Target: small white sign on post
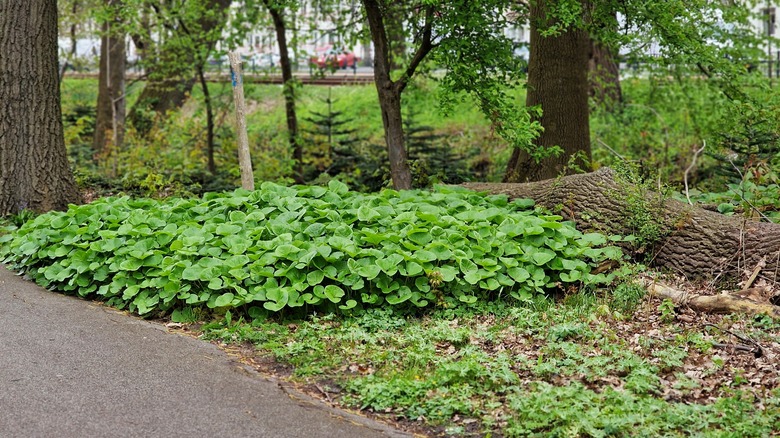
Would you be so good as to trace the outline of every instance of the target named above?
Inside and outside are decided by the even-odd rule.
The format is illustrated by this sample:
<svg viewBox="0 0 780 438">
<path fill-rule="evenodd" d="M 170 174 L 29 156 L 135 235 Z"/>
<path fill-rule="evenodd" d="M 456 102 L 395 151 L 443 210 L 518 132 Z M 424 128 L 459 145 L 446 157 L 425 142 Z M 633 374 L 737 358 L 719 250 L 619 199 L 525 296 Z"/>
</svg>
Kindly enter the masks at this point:
<svg viewBox="0 0 780 438">
<path fill-rule="evenodd" d="M 245 105 L 241 64 L 240 56 L 232 51 L 228 53 L 229 62 L 231 67 L 231 76 L 236 112 L 236 127 L 238 139 L 238 153 L 242 187 L 248 190 L 254 190 L 254 179 L 248 143 L 248 138 L 246 124 Z"/>
</svg>

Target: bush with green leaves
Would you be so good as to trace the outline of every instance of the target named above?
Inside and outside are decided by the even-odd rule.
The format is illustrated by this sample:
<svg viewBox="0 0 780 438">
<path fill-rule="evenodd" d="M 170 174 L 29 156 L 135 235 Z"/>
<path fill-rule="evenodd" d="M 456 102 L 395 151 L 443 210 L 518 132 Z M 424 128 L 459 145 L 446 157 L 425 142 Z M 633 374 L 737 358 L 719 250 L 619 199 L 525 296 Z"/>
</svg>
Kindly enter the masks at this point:
<svg viewBox="0 0 780 438">
<path fill-rule="evenodd" d="M 592 262 L 621 257 L 620 249 L 604 245 L 608 240 L 601 234 L 583 234 L 557 216 L 532 209 L 533 200 L 508 201 L 505 196 L 484 196 L 461 188 L 439 187 L 434 192 L 386 190 L 377 194 L 359 194 L 334 179 L 328 187 L 310 186 L 287 187 L 266 182 L 258 190 L 208 194 L 199 199 L 154 199 L 108 198 L 60 212 L 47 213 L 28 222 L 14 233 L 0 237 L 2 259 L 47 288 L 107 301 L 111 305 L 142 314 L 185 307 L 238 308 L 254 317 L 288 308 L 316 308 L 325 311 L 352 311 L 385 304 L 414 308 L 437 304 L 447 306 L 498 298 L 526 299 L 550 289 L 609 281 L 609 276 L 590 274 Z"/>
</svg>

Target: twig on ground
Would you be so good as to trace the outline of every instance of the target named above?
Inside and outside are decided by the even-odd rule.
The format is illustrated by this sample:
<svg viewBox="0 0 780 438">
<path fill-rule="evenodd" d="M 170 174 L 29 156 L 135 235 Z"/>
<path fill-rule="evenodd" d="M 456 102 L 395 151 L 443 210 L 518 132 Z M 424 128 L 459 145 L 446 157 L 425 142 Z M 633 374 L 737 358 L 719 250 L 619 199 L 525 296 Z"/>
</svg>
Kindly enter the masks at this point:
<svg viewBox="0 0 780 438">
<path fill-rule="evenodd" d="M 314 387 L 321 393 L 325 396 L 328 402 L 332 404 L 333 402 L 328 392 L 326 391 L 318 385 L 314 383 Z"/>
<path fill-rule="evenodd" d="M 760 349 L 757 351 L 755 347 L 750 346 L 741 344 L 730 344 L 716 343 L 712 343 L 712 348 L 725 349 L 731 349 L 737 351 L 742 351 L 749 352 L 754 354 L 760 353 Z"/>
<path fill-rule="evenodd" d="M 761 357 L 763 354 L 763 349 L 760 344 L 753 340 L 744 336 L 735 333 L 731 331 L 710 323 L 706 323 L 702 326 L 706 327 L 709 326 L 717 329 L 725 333 L 729 334 L 746 343 L 754 346 L 756 351 L 754 351 L 755 357 Z"/>
<path fill-rule="evenodd" d="M 744 285 L 742 289 L 749 289 L 752 285 L 758 276 L 761 271 L 766 265 L 766 256 L 764 256 L 756 265 L 752 273 L 752 274 Z"/>
</svg>

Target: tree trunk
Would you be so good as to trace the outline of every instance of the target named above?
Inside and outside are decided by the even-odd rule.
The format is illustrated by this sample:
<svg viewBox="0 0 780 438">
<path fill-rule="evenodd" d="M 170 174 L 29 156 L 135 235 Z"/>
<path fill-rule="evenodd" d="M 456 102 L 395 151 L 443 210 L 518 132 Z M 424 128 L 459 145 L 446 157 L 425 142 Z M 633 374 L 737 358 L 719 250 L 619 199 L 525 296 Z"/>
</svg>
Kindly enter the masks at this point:
<svg viewBox="0 0 780 438">
<path fill-rule="evenodd" d="M 614 58 L 612 50 L 595 40 L 590 40 L 591 46 L 589 64 L 589 79 L 590 89 L 589 94 L 596 104 L 610 107 L 622 102 L 622 92 L 619 75 L 619 68 Z"/>
<path fill-rule="evenodd" d="M 526 105 L 530 107 L 540 105 L 543 112 L 540 121 L 544 130 L 535 142 L 535 146 L 547 148 L 559 145 L 563 150 L 563 154 L 538 161 L 522 150 L 515 149 L 510 159 L 504 180 L 508 182 L 522 182 L 542 180 L 564 174 L 576 173 L 580 169 L 587 169 L 590 161 L 590 146 L 588 92 L 588 69 L 589 39 L 587 33 L 580 29 L 568 29 L 556 36 L 542 37 L 539 32 L 554 24 L 554 17 L 548 17 L 544 1 L 533 1 L 530 8 L 530 21 L 531 33 Z"/>
<path fill-rule="evenodd" d="M 658 205 L 659 217 L 651 218 L 667 231 L 654 246 L 650 259 L 654 266 L 670 270 L 690 278 L 705 278 L 734 281 L 761 264 L 760 275 L 772 282 L 780 281 L 780 224 L 759 222 L 736 216 L 728 216 L 688 205 L 668 198 Z M 464 185 L 468 188 L 493 194 L 505 194 L 512 198 L 529 198 L 575 222 L 580 230 L 626 235 L 636 232 L 631 226 L 638 223 L 630 212 L 636 211 L 637 201 L 627 199 L 632 190 L 628 183 L 619 180 L 611 169 L 603 168 L 596 172 L 525 184 L 509 184 L 473 183 Z M 645 199 L 659 199 L 658 195 L 648 194 Z"/>
<path fill-rule="evenodd" d="M 303 148 L 298 139 L 298 125 L 295 104 L 295 84 L 292 72 L 292 63 L 289 56 L 286 33 L 286 26 L 281 7 L 277 5 L 271 5 L 269 0 L 265 0 L 265 3 L 273 20 L 279 49 L 280 59 L 280 63 L 284 85 L 283 91 L 285 104 L 286 118 L 290 147 L 293 152 L 293 157 L 295 161 L 294 181 L 299 184 L 304 184 L 303 165 Z"/>
<path fill-rule="evenodd" d="M 78 0 L 73 0 L 71 7 L 72 18 L 71 18 L 72 22 L 69 29 L 70 48 L 68 53 L 62 61 L 59 72 L 59 80 L 61 82 L 68 67 L 72 59 L 74 59 L 77 51 L 77 27 L 75 19 L 79 9 L 80 5 Z"/>
<path fill-rule="evenodd" d="M 384 18 L 378 0 L 363 0 L 374 46 L 374 76 L 382 115 L 385 138 L 390 164 L 393 187 L 397 190 L 411 189 L 411 172 L 407 160 L 407 154 L 405 149 L 401 105 L 401 94 L 405 85 L 405 81 L 402 77 L 397 83 L 392 80 L 390 74 L 392 66 L 389 50 L 388 37 L 385 29 Z"/>
<path fill-rule="evenodd" d="M 206 108 L 207 130 L 207 149 L 206 153 L 207 157 L 207 171 L 213 175 L 216 174 L 216 166 L 214 157 L 215 153 L 215 127 L 212 102 L 209 91 L 203 66 L 199 66 L 197 69 L 197 74 L 202 90 L 204 97 L 204 103 Z"/>
<path fill-rule="evenodd" d="M 405 146 L 405 136 L 403 130 L 403 125 L 401 103 L 401 95 L 391 83 L 385 82 L 383 86 L 377 81 L 377 87 L 386 142 L 393 186 L 397 190 L 407 190 L 412 188 L 411 173 L 407 159 L 407 152 Z"/>
<path fill-rule="evenodd" d="M 44 211 L 67 208 L 68 204 L 80 202 L 80 196 L 69 167 L 64 142 L 59 90 L 57 12 L 56 0 L 4 0 L 0 21 L 0 215 L 13 214 L 25 209 Z"/>
<path fill-rule="evenodd" d="M 125 35 L 118 30 L 121 24 L 117 19 L 108 19 L 102 26 L 101 46 L 98 95 L 96 113 L 96 125 L 93 140 L 93 158 L 96 162 L 104 154 L 107 145 L 112 144 L 114 148 L 121 148 L 124 137 L 125 111 L 125 78 L 126 62 Z M 112 8 L 120 6 L 122 0 L 108 0 L 107 5 Z M 112 16 L 118 17 L 119 15 L 117 11 L 112 10 Z M 109 138 L 108 133 L 112 133 Z"/>
</svg>

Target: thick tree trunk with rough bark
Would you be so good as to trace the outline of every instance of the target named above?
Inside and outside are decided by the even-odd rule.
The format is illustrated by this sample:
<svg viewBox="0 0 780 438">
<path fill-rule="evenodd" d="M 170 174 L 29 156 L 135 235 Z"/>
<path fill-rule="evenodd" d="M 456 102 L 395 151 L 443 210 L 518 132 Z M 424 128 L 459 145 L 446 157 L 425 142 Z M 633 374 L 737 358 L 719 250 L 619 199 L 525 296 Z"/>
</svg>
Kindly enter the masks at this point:
<svg viewBox="0 0 780 438">
<path fill-rule="evenodd" d="M 67 204 L 81 201 L 68 163 L 64 143 L 59 90 L 57 12 L 56 0 L 3 0 L 0 16 L 0 215 L 16 213 L 24 209 L 43 211 L 67 208 Z"/>
<path fill-rule="evenodd" d="M 299 184 L 305 183 L 303 176 L 303 148 L 298 139 L 298 125 L 295 104 L 295 85 L 292 70 L 292 63 L 290 59 L 287 45 L 286 26 L 281 8 L 280 6 L 271 4 L 268 0 L 265 3 L 273 20 L 280 54 L 280 63 L 284 88 L 283 92 L 284 96 L 289 142 L 295 162 L 294 181 Z"/>
<path fill-rule="evenodd" d="M 540 121 L 545 130 L 535 142 L 535 146 L 547 148 L 558 145 L 564 152 L 556 157 L 549 157 L 538 162 L 522 149 L 515 149 L 508 164 L 504 180 L 508 182 L 536 181 L 554 177 L 563 173 L 568 174 L 576 173 L 579 169 L 586 169 L 590 160 L 590 144 L 588 95 L 589 91 L 588 76 L 589 37 L 584 30 L 574 28 L 568 29 L 555 36 L 544 37 L 539 33 L 554 23 L 554 17 L 548 17 L 544 1 L 533 1 L 530 8 L 530 24 L 531 32 L 526 105 L 530 107 L 540 105 L 543 112 Z"/>
<path fill-rule="evenodd" d="M 121 24 L 118 20 L 107 20 L 102 27 L 98 96 L 96 111 L 96 125 L 93 140 L 93 155 L 96 162 L 103 153 L 109 142 L 116 148 L 121 148 L 124 137 L 124 131 L 126 107 L 125 102 L 125 76 L 126 62 L 125 35 L 117 30 Z M 112 7 L 120 4 L 122 0 L 108 0 L 107 4 Z"/>
<path fill-rule="evenodd" d="M 780 224 L 758 222 L 741 217 L 727 216 L 669 199 L 659 202 L 657 221 L 668 231 L 654 246 L 649 258 L 654 266 L 670 270 L 690 278 L 705 278 L 731 281 L 740 279 L 763 262 L 759 275 L 773 283 L 780 280 Z M 470 189 L 496 194 L 505 194 L 512 198 L 529 198 L 575 222 L 579 229 L 626 235 L 636 232 L 630 225 L 637 219 L 630 214 L 636 210 L 636 200 L 629 200 L 627 193 L 637 189 L 620 180 L 610 168 L 604 168 L 592 173 L 575 175 L 525 184 L 493 183 L 476 183 L 464 184 Z M 652 204 L 658 195 L 647 194 L 646 201 Z"/>
</svg>

